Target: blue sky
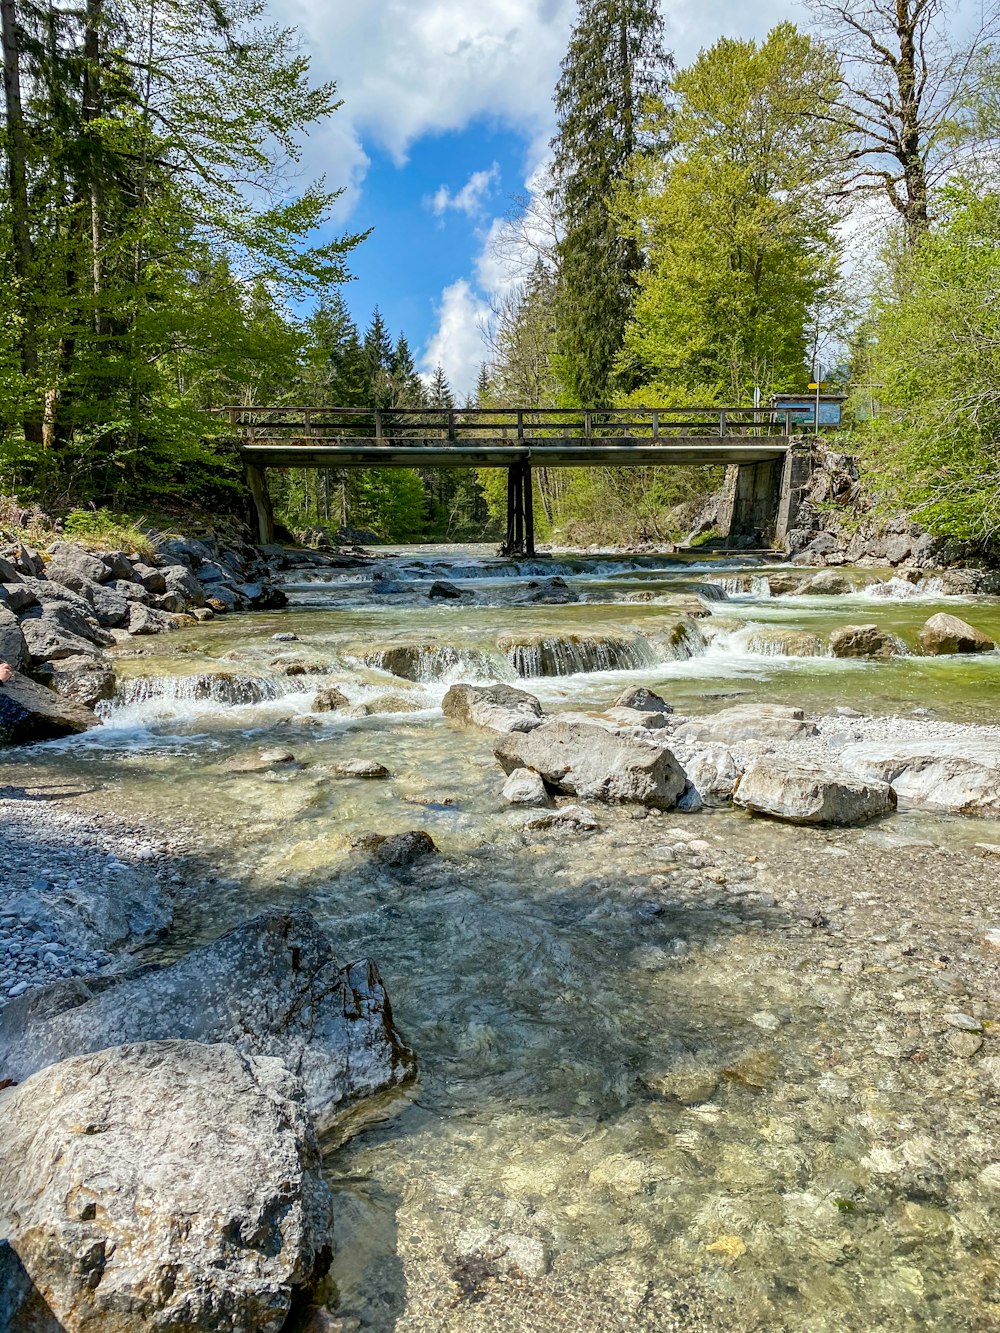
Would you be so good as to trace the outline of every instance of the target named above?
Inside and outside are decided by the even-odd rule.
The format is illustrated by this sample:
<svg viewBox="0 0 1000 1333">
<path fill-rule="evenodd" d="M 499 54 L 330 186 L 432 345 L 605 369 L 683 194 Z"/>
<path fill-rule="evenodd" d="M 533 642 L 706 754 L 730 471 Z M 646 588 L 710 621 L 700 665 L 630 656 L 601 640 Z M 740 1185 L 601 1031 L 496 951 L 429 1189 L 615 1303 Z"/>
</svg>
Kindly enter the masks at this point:
<svg viewBox="0 0 1000 1333">
<path fill-rule="evenodd" d="M 470 390 L 486 351 L 477 328 L 488 312 L 489 295 L 513 278 L 492 254 L 491 239 L 545 157 L 553 129 L 551 96 L 574 19 L 574 0 L 270 0 L 273 18 L 300 31 L 316 79 L 334 80 L 345 105 L 304 144 L 303 171 L 345 188 L 334 219 L 336 231 L 375 230 L 351 257 L 354 280 L 344 291 L 353 315 L 364 326 L 377 303 L 394 335 L 404 330 L 422 371 L 430 372 L 439 360 L 459 394 Z M 783 18 L 805 19 L 802 7 L 785 0 L 666 0 L 663 6 L 668 44 L 682 65 L 721 35 L 759 36 Z"/>
</svg>

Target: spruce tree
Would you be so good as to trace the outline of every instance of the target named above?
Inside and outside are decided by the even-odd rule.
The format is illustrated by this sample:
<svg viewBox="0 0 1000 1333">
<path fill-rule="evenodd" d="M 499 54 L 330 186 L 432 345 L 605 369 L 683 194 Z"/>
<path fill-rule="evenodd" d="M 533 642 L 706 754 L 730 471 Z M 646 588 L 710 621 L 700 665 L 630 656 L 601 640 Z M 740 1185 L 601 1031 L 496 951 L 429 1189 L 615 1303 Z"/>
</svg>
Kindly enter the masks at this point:
<svg viewBox="0 0 1000 1333">
<path fill-rule="evenodd" d="M 455 404 L 454 396 L 442 366 L 438 364 L 435 369 L 429 389 L 429 405 L 434 408 L 453 408 Z"/>
<path fill-rule="evenodd" d="M 558 128 L 552 143 L 554 152 L 552 198 L 563 232 L 556 251 L 560 277 L 558 302 L 560 373 L 570 397 L 587 406 L 609 406 L 615 394 L 614 367 L 631 307 L 642 256 L 636 241 L 623 233 L 612 212 L 612 200 L 627 177 L 635 154 L 653 148 L 652 136 L 643 129 L 644 116 L 662 102 L 672 61 L 663 44 L 663 26 L 656 0 L 579 0 L 578 16 L 554 96 Z"/>
<path fill-rule="evenodd" d="M 363 339 L 363 368 L 368 397 L 368 405 L 381 409 L 389 407 L 392 401 L 393 346 L 387 327 L 377 306 Z"/>
</svg>

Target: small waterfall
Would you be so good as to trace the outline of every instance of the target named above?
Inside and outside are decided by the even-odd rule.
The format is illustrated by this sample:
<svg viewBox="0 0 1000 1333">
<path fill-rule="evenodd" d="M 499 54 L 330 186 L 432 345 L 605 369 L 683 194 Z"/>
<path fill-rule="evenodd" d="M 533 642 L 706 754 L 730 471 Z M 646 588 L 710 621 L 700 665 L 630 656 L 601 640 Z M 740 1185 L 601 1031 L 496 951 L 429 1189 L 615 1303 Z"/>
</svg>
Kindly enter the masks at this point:
<svg viewBox="0 0 1000 1333">
<path fill-rule="evenodd" d="M 657 650 L 657 661 L 681 661 L 700 656 L 707 651 L 708 641 L 698 622 L 685 617 L 674 622 L 666 631 L 657 632 L 651 636 Z"/>
<path fill-rule="evenodd" d="M 595 672 L 637 670 L 655 663 L 656 656 L 648 642 L 644 638 L 570 634 L 566 635 L 502 636 L 497 640 L 497 645 L 519 678 L 567 676 Z"/>
<path fill-rule="evenodd" d="M 758 598 L 768 598 L 772 595 L 768 579 L 765 575 L 744 574 L 727 577 L 717 577 L 709 578 L 706 582 L 708 586 L 712 586 L 722 589 L 725 594 L 726 598 L 751 596 Z"/>
<path fill-rule="evenodd" d="M 181 702 L 210 702 L 228 706 L 249 706 L 301 692 L 302 686 L 287 678 L 257 677 L 224 672 L 182 676 L 141 676 L 120 678 L 115 696 L 109 703 L 112 710 L 158 701 Z"/>
<path fill-rule="evenodd" d="M 498 655 L 482 650 L 454 647 L 448 644 L 391 644 L 371 652 L 359 654 L 359 658 L 365 665 L 386 671 L 400 678 L 419 683 L 429 683 L 453 680 L 493 681 L 511 677 L 507 662 Z"/>
<path fill-rule="evenodd" d="M 698 596 L 708 602 L 720 602 L 728 600 L 729 592 L 726 586 L 727 581 L 719 579 L 693 583 L 687 586 L 685 591 Z"/>
</svg>

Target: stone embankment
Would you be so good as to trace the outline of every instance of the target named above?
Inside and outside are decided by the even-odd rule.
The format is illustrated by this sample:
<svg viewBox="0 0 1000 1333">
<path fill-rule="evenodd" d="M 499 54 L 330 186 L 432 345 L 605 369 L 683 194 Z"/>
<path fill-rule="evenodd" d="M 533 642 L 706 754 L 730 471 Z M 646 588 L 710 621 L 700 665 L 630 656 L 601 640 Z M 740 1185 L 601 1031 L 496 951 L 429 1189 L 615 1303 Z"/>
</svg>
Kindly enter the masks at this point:
<svg viewBox="0 0 1000 1333">
<path fill-rule="evenodd" d="M 228 613 L 285 606 L 286 598 L 272 577 L 291 563 L 355 565 L 361 563 L 359 556 L 295 552 L 277 546 L 258 548 L 241 543 L 222 545 L 213 539 L 163 537 L 155 541 L 156 555 L 147 559 L 121 550 L 95 554 L 67 541 L 55 541 L 44 554 L 19 543 L 0 547 L 0 659 L 15 668 L 16 678 L 0 689 L 0 745 L 47 739 L 80 732 L 98 724 L 95 706 L 115 693 L 115 677 L 108 651 L 127 647 L 134 639 L 196 624 Z"/>
</svg>

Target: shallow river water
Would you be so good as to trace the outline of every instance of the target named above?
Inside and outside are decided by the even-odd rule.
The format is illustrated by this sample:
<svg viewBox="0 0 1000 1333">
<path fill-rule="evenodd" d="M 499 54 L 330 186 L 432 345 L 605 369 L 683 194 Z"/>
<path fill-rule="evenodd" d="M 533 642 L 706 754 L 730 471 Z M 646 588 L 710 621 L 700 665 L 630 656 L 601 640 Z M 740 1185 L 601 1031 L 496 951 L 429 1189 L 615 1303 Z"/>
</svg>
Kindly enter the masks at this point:
<svg viewBox="0 0 1000 1333">
<path fill-rule="evenodd" d="M 343 961 L 370 954 L 386 978 L 399 1026 L 420 1057 L 420 1083 L 374 1108 L 349 1144 L 331 1144 L 327 1167 L 338 1195 L 338 1249 L 328 1294 L 341 1330 L 694 1330 L 1000 1329 L 1000 980 L 982 932 L 1000 922 L 999 859 L 976 845 L 1000 842 L 996 825 L 903 813 L 861 830 L 805 830 L 752 819 L 729 809 L 690 815 L 597 808 L 595 830 L 524 830 L 522 815 L 503 805 L 489 737 L 445 722 L 439 700 L 452 681 L 512 680 L 540 697 L 547 711 L 603 709 L 630 683 L 648 684 L 689 715 L 755 699 L 805 707 L 992 724 L 998 722 L 1000 655 L 863 663 L 824 655 L 831 628 L 872 621 L 909 643 L 934 610 L 953 610 L 1000 640 L 1000 600 L 946 598 L 932 581 L 913 586 L 887 572 L 847 571 L 858 590 L 838 597 L 771 596 L 764 564 L 734 560 L 588 557 L 501 563 L 480 550 L 407 549 L 363 569 L 288 574 L 288 610 L 228 619 L 147 641 L 140 654 L 118 658 L 121 686 L 100 730 L 18 755 L 24 783 L 64 785 L 186 841 L 200 880 L 180 911 L 177 951 L 271 904 L 307 903 L 325 924 Z M 441 851 L 403 872 L 381 867 L 351 845 L 352 834 L 426 829 Z M 356 757 L 381 761 L 392 775 L 380 782 L 338 778 L 334 765 Z M 311 711 L 317 689 L 335 685 L 368 715 Z M 278 747 L 296 761 L 245 772 L 247 757 Z M 460 600 L 428 600 L 428 588 L 442 577 L 466 592 Z M 816 655 L 798 656 L 808 641 L 776 638 L 772 630 L 804 630 Z M 676 628 L 682 608 L 712 613 Z M 378 664 L 390 644 L 398 676 Z"/>
</svg>

